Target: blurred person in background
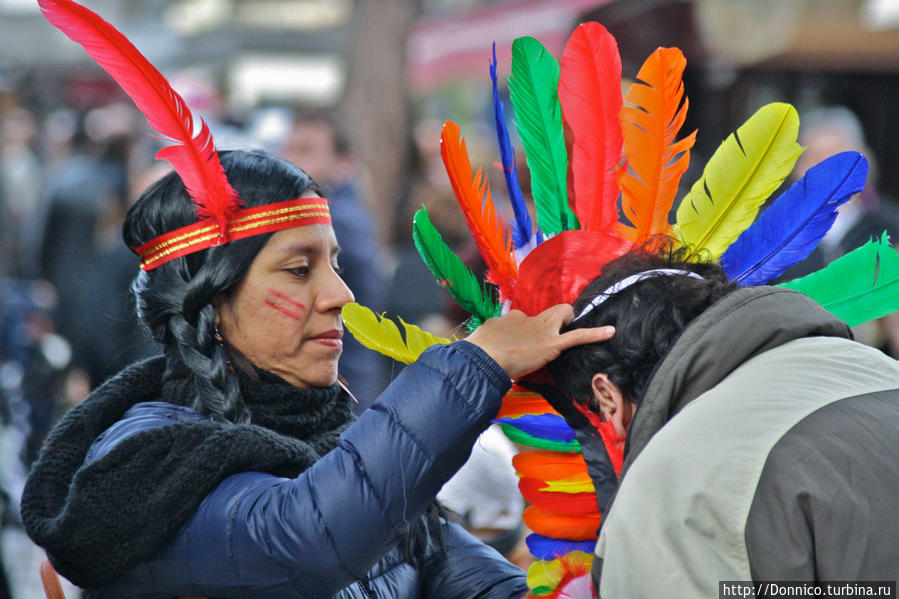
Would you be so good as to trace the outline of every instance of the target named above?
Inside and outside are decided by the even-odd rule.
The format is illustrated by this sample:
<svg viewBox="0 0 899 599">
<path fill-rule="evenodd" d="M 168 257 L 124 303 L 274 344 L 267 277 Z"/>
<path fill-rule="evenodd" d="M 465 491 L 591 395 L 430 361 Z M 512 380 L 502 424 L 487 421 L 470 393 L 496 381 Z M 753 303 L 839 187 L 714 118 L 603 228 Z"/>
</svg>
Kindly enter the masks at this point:
<svg viewBox="0 0 899 599">
<path fill-rule="evenodd" d="M 87 389 L 98 386 L 107 378 L 135 360 L 156 353 L 149 340 L 138 325 L 128 290 L 139 261 L 127 248 L 122 247 L 117 234 L 129 201 L 129 179 L 134 177 L 131 154 L 136 151 L 135 136 L 144 132 L 139 122 L 140 114 L 131 106 L 120 101 L 90 110 L 75 130 L 67 153 L 61 149 L 56 152 L 55 162 L 49 173 L 38 223 L 34 227 L 39 233 L 39 275 L 53 285 L 59 297 L 59 307 L 56 317 L 60 331 L 72 343 L 74 350 L 73 377 L 85 377 Z"/>
<path fill-rule="evenodd" d="M 440 139 L 441 123 L 426 118 L 417 124 L 413 133 L 415 163 L 409 179 L 408 195 L 398 202 L 391 233 L 396 261 L 395 269 L 387 287 L 385 306 L 388 313 L 402 315 L 403 319 L 435 334 L 446 335 L 458 327 L 469 315 L 460 313 L 450 295 L 437 283 L 415 247 L 410 232 L 414 215 L 424 204 L 432 221 L 439 224 L 445 242 L 459 255 L 473 263 L 481 260 L 460 210 L 440 155 Z"/>
<path fill-rule="evenodd" d="M 75 398 L 79 400 L 87 390 L 70 388 L 71 348 L 65 339 L 56 333 L 53 319 L 56 297 L 53 287 L 44 281 L 31 281 L 0 277 L 0 495 L 2 499 L 2 529 L 0 533 L 0 564 L 8 580 L 13 599 L 40 599 L 45 597 L 37 571 L 45 553 L 31 541 L 25 533 L 19 512 L 20 500 L 29 467 L 36 457 L 50 425 L 65 412 Z M 78 595 L 73 586 L 64 582 L 68 598 L 73 599 Z"/>
<path fill-rule="evenodd" d="M 4 189 L 0 188 L 0 281 L 13 274 L 16 263 L 14 256 L 15 252 L 15 244 L 16 226 L 9 207 L 6 201 Z"/>
<path fill-rule="evenodd" d="M 383 309 L 387 254 L 379 242 L 380 237 L 370 210 L 362 196 L 362 183 L 356 162 L 351 151 L 349 139 L 333 114 L 328 112 L 297 112 L 280 154 L 296 165 L 301 165 L 321 187 L 330 204 L 332 224 L 341 247 L 342 277 L 353 291 L 357 302 L 376 311 Z M 365 348 L 352 337 L 344 340 L 344 351 L 341 358 L 341 373 L 359 402 L 355 409 L 358 413 L 369 406 L 387 383 L 384 361 L 375 353 Z"/>
<path fill-rule="evenodd" d="M 899 239 L 899 206 L 894 198 L 887 197 L 878 190 L 878 165 L 874 156 L 867 144 L 861 122 L 853 112 L 842 106 L 816 108 L 803 113 L 800 129 L 799 143 L 807 148 L 799 157 L 791 178 L 798 181 L 808 169 L 827 157 L 843 151 L 858 151 L 868 159 L 869 171 L 867 187 L 851 201 L 840 206 L 837 219 L 816 250 L 803 265 L 812 266 L 808 261 L 821 260 L 813 269 L 819 268 L 834 259 L 862 245 L 874 237 L 879 237 L 886 229 L 894 245 Z"/>
<path fill-rule="evenodd" d="M 95 259 L 97 232 L 106 215 L 120 203 L 125 191 L 126 172 L 123 157 L 125 139 L 106 137 L 106 124 L 101 113 L 94 112 L 81 119 L 72 139 L 67 154 L 60 156 L 48 172 L 34 230 L 38 233 L 34 242 L 37 261 L 37 276 L 50 282 L 55 288 L 59 298 L 58 323 L 61 333 L 78 345 L 83 337 L 90 334 L 92 323 L 86 321 L 81 311 L 86 304 L 95 298 L 84 298 L 84 271 Z"/>
<path fill-rule="evenodd" d="M 793 181 L 800 179 L 808 169 L 828 157 L 843 151 L 858 151 L 868 159 L 869 171 L 866 188 L 850 201 L 840 206 L 835 222 L 815 250 L 803 261 L 785 272 L 780 280 L 788 280 L 806 275 L 823 267 L 831 261 L 859 247 L 873 238 L 878 238 L 887 230 L 893 248 L 899 240 L 899 205 L 894 198 L 889 197 L 878 191 L 878 164 L 867 143 L 861 121 L 851 110 L 842 106 L 828 106 L 803 112 L 798 142 L 806 148 L 799 158 L 791 177 Z M 893 314 L 855 327 L 853 331 L 858 341 L 878 348 L 894 357 L 899 357 L 899 314 Z"/>
<path fill-rule="evenodd" d="M 3 244 L 6 254 L 2 259 L 9 266 L 18 270 L 18 263 L 25 250 L 22 246 L 21 232 L 23 227 L 31 218 L 38 206 L 43 178 L 43 168 L 36 152 L 35 143 L 37 128 L 36 118 L 32 112 L 20 106 L 14 104 L 0 113 L 0 193 L 4 198 L 4 224 L 1 231 L 5 238 Z"/>
</svg>

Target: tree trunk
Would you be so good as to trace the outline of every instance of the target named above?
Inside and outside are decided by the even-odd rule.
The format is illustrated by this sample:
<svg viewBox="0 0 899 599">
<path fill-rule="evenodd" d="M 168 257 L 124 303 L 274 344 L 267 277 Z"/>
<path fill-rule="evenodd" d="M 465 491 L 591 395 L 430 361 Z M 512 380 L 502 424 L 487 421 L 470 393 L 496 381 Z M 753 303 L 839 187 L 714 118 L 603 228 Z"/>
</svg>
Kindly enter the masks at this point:
<svg viewBox="0 0 899 599">
<path fill-rule="evenodd" d="M 354 11 L 349 49 L 347 88 L 341 109 L 347 120 L 354 151 L 362 167 L 368 201 L 375 215 L 382 240 L 386 240 L 397 198 L 402 193 L 410 155 L 412 116 L 406 76 L 406 45 L 410 29 L 418 13 L 419 0 L 357 0 Z"/>
</svg>

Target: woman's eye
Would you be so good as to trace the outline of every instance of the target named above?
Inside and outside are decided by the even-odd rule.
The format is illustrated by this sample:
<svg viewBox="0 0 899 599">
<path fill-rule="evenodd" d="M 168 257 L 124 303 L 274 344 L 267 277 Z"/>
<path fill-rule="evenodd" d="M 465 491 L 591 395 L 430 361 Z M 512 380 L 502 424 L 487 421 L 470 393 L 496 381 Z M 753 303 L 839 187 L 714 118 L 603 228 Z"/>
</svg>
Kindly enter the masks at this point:
<svg viewBox="0 0 899 599">
<path fill-rule="evenodd" d="M 290 269 L 291 273 L 300 278 L 304 278 L 308 275 L 310 270 L 309 267 L 304 265 L 302 266 Z"/>
</svg>

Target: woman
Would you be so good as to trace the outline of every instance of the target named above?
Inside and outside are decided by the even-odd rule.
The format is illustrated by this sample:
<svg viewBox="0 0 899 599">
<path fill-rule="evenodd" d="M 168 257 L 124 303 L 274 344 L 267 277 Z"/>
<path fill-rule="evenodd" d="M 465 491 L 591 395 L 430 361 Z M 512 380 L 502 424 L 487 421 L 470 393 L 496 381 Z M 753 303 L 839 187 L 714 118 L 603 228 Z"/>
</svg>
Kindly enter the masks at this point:
<svg viewBox="0 0 899 599">
<path fill-rule="evenodd" d="M 572 314 L 571 306 L 556 306 L 531 319 L 518 312 L 486 322 L 466 340 L 432 349 L 406 369 L 369 410 L 353 423 L 351 395 L 337 382 L 342 333 L 341 307 L 354 298 L 339 276 L 338 245 L 331 227 L 319 219 L 271 233 L 261 233 L 177 257 L 139 274 L 134 286 L 140 317 L 164 349 L 164 356 L 133 365 L 98 389 L 55 427 L 29 479 L 21 508 L 29 534 L 46 549 L 58 571 L 87 590 L 87 597 L 170 597 L 188 595 L 211 597 L 518 597 L 527 590 L 522 572 L 461 529 L 440 519 L 433 500 L 441 486 L 464 463 L 478 434 L 488 425 L 512 379 L 535 370 L 575 343 L 607 339 L 612 333 L 604 328 L 558 334 Z M 318 188 L 301 169 L 261 152 L 221 152 L 226 177 L 248 211 L 318 194 Z M 173 172 L 148 189 L 128 213 L 124 226 L 125 243 L 135 249 L 195 223 L 195 207 L 180 178 Z"/>
<path fill-rule="evenodd" d="M 688 249 L 672 250 L 673 240 L 651 247 L 659 252 L 636 250 L 604 266 L 603 273 L 574 302 L 578 317 L 569 327 L 590 327 L 599 322 L 615 325 L 617 333 L 609 343 L 571 348 L 549 367 L 566 396 L 585 402 L 627 438 L 619 488 L 602 521 L 592 570 L 601 597 L 655 597 L 673 594 L 694 597 L 750 592 L 751 581 L 792 582 L 801 585 L 824 581 L 893 580 L 899 569 L 899 524 L 894 513 L 899 490 L 899 363 L 879 351 L 852 341 L 849 326 L 805 295 L 778 286 L 736 287 L 718 265 L 685 259 Z M 585 461 L 602 461 L 603 455 L 586 455 Z M 722 592 L 721 581 L 737 582 Z"/>
</svg>

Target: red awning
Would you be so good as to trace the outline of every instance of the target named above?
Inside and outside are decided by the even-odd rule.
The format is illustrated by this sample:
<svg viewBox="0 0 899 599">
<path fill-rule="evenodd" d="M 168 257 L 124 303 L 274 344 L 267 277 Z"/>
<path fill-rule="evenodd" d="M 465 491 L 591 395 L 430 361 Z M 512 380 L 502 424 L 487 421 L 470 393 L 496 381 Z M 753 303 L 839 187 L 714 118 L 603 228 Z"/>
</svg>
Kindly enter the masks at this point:
<svg viewBox="0 0 899 599">
<path fill-rule="evenodd" d="M 479 7 L 470 11 L 449 16 L 423 18 L 414 25 L 408 46 L 408 74 L 410 85 L 415 89 L 428 88 L 455 77 L 469 77 L 482 71 L 486 76 L 493 43 L 495 40 L 500 71 L 507 73 L 511 58 L 511 46 L 514 39 L 521 36 L 531 36 L 540 40 L 552 54 L 559 56 L 575 25 L 577 17 L 586 11 L 616 1 L 611 0 L 522 0 Z"/>
</svg>

